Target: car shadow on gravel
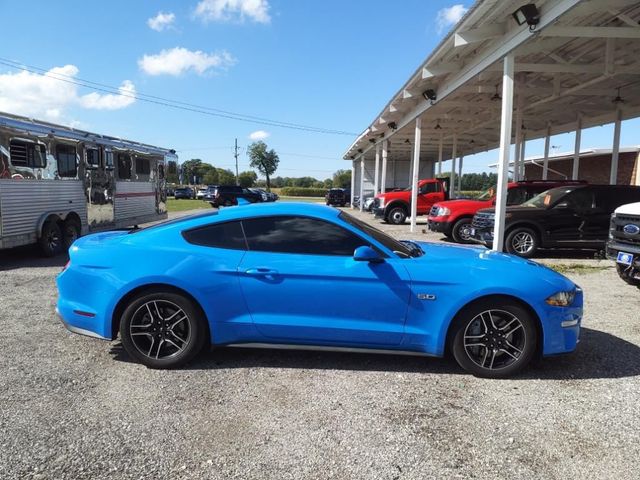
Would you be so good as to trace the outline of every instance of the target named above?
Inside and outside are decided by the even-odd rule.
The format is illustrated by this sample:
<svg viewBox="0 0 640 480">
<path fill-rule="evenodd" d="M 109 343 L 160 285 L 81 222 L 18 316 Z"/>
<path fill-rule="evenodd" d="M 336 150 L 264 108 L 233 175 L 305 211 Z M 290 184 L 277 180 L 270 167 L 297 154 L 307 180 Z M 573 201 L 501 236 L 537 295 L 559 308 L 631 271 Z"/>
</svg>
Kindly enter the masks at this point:
<svg viewBox="0 0 640 480">
<path fill-rule="evenodd" d="M 68 256 L 66 253 L 52 257 L 44 257 L 37 246 L 25 246 L 4 250 L 0 250 L 0 271 L 12 270 L 16 269 L 25 268 L 56 267 L 62 267 L 68 262 Z"/>
<path fill-rule="evenodd" d="M 323 370 L 339 370 L 385 372 L 451 374 L 467 374 L 455 364 L 454 359 L 406 355 L 355 353 L 304 350 L 245 348 L 223 348 L 214 349 L 201 355 L 184 369 L 189 370 L 205 370 L 247 368 L 277 368 Z M 581 334 L 581 341 L 576 351 L 572 354 L 544 358 L 515 378 L 530 379 L 555 380 L 613 378 L 631 377 L 640 375 L 640 347 L 634 344 L 608 333 L 583 327 Z M 119 342 L 113 344 L 110 352 L 116 361 L 132 362 Z"/>
</svg>

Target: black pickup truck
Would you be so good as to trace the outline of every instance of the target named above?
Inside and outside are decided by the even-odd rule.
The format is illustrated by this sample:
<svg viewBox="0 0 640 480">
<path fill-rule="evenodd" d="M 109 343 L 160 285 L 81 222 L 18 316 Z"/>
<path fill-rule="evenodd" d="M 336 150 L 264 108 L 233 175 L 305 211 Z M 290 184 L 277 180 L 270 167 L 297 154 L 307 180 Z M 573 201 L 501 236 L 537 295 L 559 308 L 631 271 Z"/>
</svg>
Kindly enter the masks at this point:
<svg viewBox="0 0 640 480">
<path fill-rule="evenodd" d="M 204 200 L 209 202 L 214 208 L 218 208 L 221 206 L 232 206 L 238 204 L 238 199 L 242 198 L 251 203 L 262 202 L 262 197 L 260 194 L 239 186 L 221 185 L 210 185 L 207 189 L 203 197 Z"/>
</svg>

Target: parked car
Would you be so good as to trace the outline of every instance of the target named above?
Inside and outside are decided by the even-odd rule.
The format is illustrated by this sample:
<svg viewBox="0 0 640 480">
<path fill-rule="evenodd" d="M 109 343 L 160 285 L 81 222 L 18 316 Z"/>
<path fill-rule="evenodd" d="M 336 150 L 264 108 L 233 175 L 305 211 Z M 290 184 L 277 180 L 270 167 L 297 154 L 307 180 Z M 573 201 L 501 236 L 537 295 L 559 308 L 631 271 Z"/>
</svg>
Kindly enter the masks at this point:
<svg viewBox="0 0 640 480">
<path fill-rule="evenodd" d="M 381 193 L 375 196 L 373 211 L 376 217 L 383 218 L 385 222 L 396 224 L 402 224 L 410 214 L 411 208 L 411 186 L 405 190 Z M 445 181 L 438 179 L 423 179 L 418 182 L 417 215 L 427 215 L 434 204 L 449 199 L 448 190 Z"/>
<path fill-rule="evenodd" d="M 340 206 L 343 207 L 350 203 L 350 190 L 345 189 L 341 188 L 332 188 L 327 191 L 325 197 L 325 201 L 326 205 Z"/>
<path fill-rule="evenodd" d="M 431 208 L 428 218 L 428 230 L 441 233 L 459 243 L 474 243 L 469 236 L 473 216 L 481 209 L 493 207 L 496 197 L 495 188 L 491 187 L 475 199 L 458 199 L 435 203 Z M 587 184 L 583 181 L 536 180 L 530 181 L 510 182 L 507 187 L 507 205 L 519 205 L 546 190 L 563 185 L 576 184 Z"/>
<path fill-rule="evenodd" d="M 176 200 L 179 199 L 192 199 L 194 198 L 194 194 L 192 189 L 188 187 L 182 187 L 180 188 L 176 188 L 174 192 L 174 197 Z"/>
<path fill-rule="evenodd" d="M 196 192 L 196 199 L 204 199 L 204 194 L 206 193 L 207 189 L 208 188 L 198 188 Z"/>
<path fill-rule="evenodd" d="M 130 357 L 152 368 L 174 368 L 188 363 L 207 345 L 278 345 L 346 349 L 409 351 L 436 357 L 450 351 L 461 367 L 476 375 L 499 378 L 514 374 L 539 355 L 554 355 L 574 351 L 579 335 L 583 301 L 581 290 L 566 277 L 529 261 L 482 249 L 409 241 L 401 242 L 342 211 L 321 205 L 290 203 L 265 203 L 185 217 L 131 232 L 117 231 L 96 234 L 77 239 L 70 252 L 70 262 L 57 278 L 58 296 L 57 310 L 67 328 L 74 332 L 108 340 L 119 338 Z"/>
<path fill-rule="evenodd" d="M 640 288 L 640 202 L 620 206 L 616 209 L 611 217 L 609 236 L 606 251 L 608 258 L 615 260 L 617 271 L 621 279 L 630 284 Z"/>
<path fill-rule="evenodd" d="M 249 188 L 248 190 L 253 193 L 259 196 L 260 197 L 260 201 L 265 202 L 271 201 L 270 200 L 270 198 L 267 192 L 263 190 L 255 188 Z"/>
<path fill-rule="evenodd" d="M 254 203 L 262 201 L 262 196 L 247 189 L 239 186 L 221 185 L 213 185 L 208 187 L 203 198 L 207 201 L 215 208 L 219 208 L 221 206 L 232 206 L 238 204 L 238 198 L 242 198 L 252 203 Z"/>
<path fill-rule="evenodd" d="M 526 258 L 533 256 L 539 248 L 555 248 L 604 249 L 609 231 L 610 216 L 618 206 L 634 201 L 640 201 L 640 187 L 616 185 L 571 185 L 551 189 L 540 194 L 519 206 L 512 206 L 506 208 L 505 247 L 508 252 Z M 482 209 L 474 217 L 470 233 L 472 239 L 487 246 L 492 246 L 495 209 Z"/>
</svg>

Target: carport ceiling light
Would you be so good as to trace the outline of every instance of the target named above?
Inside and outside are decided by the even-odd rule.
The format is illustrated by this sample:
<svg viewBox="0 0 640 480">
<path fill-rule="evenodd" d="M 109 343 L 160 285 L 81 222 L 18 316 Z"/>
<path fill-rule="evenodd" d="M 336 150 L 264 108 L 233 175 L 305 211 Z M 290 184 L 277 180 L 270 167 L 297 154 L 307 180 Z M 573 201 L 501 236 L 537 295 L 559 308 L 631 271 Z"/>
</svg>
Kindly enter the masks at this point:
<svg viewBox="0 0 640 480">
<path fill-rule="evenodd" d="M 522 6 L 512 14 L 518 25 L 522 25 L 526 22 L 529 26 L 530 30 L 533 30 L 540 21 L 540 14 L 535 4 L 531 3 Z"/>
</svg>

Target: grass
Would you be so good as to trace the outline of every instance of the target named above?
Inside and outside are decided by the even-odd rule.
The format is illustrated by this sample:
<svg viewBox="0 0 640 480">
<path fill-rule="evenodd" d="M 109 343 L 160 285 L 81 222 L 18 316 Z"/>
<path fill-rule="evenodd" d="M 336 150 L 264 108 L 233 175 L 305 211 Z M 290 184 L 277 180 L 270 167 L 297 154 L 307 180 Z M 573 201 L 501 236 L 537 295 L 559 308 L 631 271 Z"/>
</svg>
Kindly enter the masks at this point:
<svg viewBox="0 0 640 480">
<path fill-rule="evenodd" d="M 613 267 L 611 265 L 601 266 L 596 266 L 579 264 L 575 263 L 563 264 L 545 264 L 545 265 L 559 273 L 564 274 L 572 273 L 577 274 L 583 274 L 594 273 L 608 269 Z"/>
<path fill-rule="evenodd" d="M 294 202 L 317 203 L 324 203 L 324 197 L 317 197 L 285 196 L 281 196 L 278 201 L 290 202 Z"/>
<path fill-rule="evenodd" d="M 177 200 L 173 198 L 167 198 L 167 212 L 178 212 L 191 210 L 198 209 L 210 209 L 211 207 L 209 203 L 202 200 L 196 199 L 181 199 Z"/>
</svg>

